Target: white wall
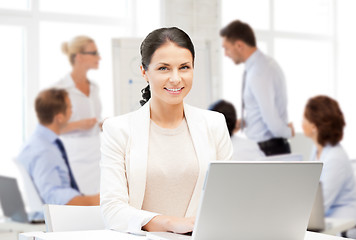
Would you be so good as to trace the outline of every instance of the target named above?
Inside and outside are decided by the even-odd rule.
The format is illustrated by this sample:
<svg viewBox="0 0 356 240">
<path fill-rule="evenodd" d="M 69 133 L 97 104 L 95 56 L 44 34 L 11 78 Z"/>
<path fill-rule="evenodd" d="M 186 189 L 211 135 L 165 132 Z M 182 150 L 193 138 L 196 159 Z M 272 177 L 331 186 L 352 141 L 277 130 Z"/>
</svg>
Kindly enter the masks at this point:
<svg viewBox="0 0 356 240">
<path fill-rule="evenodd" d="M 221 48 L 219 32 L 220 28 L 220 0 L 162 0 L 161 16 L 162 22 L 162 26 L 177 26 L 186 32 L 194 39 L 200 38 L 209 40 L 211 43 L 211 68 L 213 92 L 213 101 L 221 97 L 221 62 L 220 60 Z"/>
</svg>

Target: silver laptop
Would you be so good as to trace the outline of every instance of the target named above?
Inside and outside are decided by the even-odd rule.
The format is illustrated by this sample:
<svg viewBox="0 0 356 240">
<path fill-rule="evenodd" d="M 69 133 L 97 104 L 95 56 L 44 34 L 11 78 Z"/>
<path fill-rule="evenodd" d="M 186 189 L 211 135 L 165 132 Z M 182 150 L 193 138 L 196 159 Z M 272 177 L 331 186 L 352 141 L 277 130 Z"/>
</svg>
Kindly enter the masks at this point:
<svg viewBox="0 0 356 240">
<path fill-rule="evenodd" d="M 17 181 L 15 178 L 0 176 L 0 200 L 2 209 L 5 216 L 16 222 L 29 223 L 44 223 L 44 219 L 40 217 L 40 218 L 37 217 L 37 213 L 31 214 L 27 214 L 25 210 L 25 206 L 18 186 Z"/>
<path fill-rule="evenodd" d="M 322 162 L 264 162 L 211 162 L 208 171 L 192 236 L 188 236 L 169 233 L 147 233 L 147 238 L 152 240 L 175 239 L 211 240 L 222 239 L 226 240 L 235 239 L 247 240 L 251 239 L 278 240 L 303 240 L 317 189 L 322 167 Z"/>
<path fill-rule="evenodd" d="M 308 230 L 312 231 L 316 231 L 319 232 L 324 230 L 325 228 L 325 218 L 324 203 L 323 196 L 322 185 L 320 182 L 318 188 L 315 198 L 314 202 L 309 221 L 308 226 Z"/>
<path fill-rule="evenodd" d="M 293 153 L 291 154 L 284 154 L 272 156 L 264 156 L 259 158 L 258 161 L 293 161 L 297 162 L 299 161 L 303 161 L 303 156 L 301 154 L 297 154 Z"/>
</svg>

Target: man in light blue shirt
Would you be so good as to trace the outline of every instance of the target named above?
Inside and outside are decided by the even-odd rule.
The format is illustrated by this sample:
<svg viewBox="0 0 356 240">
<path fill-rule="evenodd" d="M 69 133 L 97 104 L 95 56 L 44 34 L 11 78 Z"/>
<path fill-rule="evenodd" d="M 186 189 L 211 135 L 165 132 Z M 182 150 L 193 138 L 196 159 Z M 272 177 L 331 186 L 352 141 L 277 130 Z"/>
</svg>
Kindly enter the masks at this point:
<svg viewBox="0 0 356 240">
<path fill-rule="evenodd" d="M 32 179 L 41 198 L 43 203 L 47 204 L 72 205 L 99 205 L 99 194 L 89 196 L 85 196 L 81 194 L 71 171 L 66 153 L 63 145 L 58 136 L 62 128 L 65 127 L 72 113 L 71 104 L 68 94 L 65 90 L 53 88 L 40 92 L 35 101 L 35 109 L 40 123 L 33 134 L 26 143 L 23 148 L 17 159 L 25 168 Z"/>
<path fill-rule="evenodd" d="M 242 97 L 242 110 L 240 124 L 243 130 L 248 138 L 257 142 L 260 148 L 267 156 L 290 153 L 290 147 L 287 139 L 294 136 L 294 128 L 292 123 L 288 123 L 287 106 L 286 83 L 284 75 L 278 64 L 272 59 L 263 54 L 256 46 L 256 40 L 253 31 L 249 25 L 236 19 L 220 31 L 226 56 L 230 57 L 236 64 L 245 63 L 245 71 L 243 76 Z"/>
</svg>

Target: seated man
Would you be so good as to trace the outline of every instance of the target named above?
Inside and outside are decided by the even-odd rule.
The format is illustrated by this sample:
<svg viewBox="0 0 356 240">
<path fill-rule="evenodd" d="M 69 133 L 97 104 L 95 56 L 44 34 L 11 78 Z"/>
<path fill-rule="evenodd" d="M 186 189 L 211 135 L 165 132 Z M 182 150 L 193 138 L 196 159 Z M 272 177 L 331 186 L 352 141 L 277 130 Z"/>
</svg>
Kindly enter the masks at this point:
<svg viewBox="0 0 356 240">
<path fill-rule="evenodd" d="M 239 127 L 236 110 L 232 103 L 228 102 L 224 100 L 218 100 L 209 107 L 209 111 L 210 110 L 222 113 L 225 117 L 226 122 L 233 146 L 233 153 L 232 160 L 243 161 L 254 161 L 258 160 L 265 155 L 260 149 L 257 144 L 257 143 L 243 136 L 238 136 L 237 132 L 239 131 Z"/>
<path fill-rule="evenodd" d="M 69 165 L 67 156 L 63 145 L 58 136 L 62 128 L 65 127 L 72 113 L 72 108 L 68 93 L 64 90 L 53 88 L 40 92 L 35 101 L 35 109 L 40 123 L 33 134 L 27 142 L 18 157 L 18 162 L 24 166 L 32 179 L 44 204 L 75 205 L 99 205 L 99 194 L 87 196 L 82 195 L 77 185 Z"/>
</svg>

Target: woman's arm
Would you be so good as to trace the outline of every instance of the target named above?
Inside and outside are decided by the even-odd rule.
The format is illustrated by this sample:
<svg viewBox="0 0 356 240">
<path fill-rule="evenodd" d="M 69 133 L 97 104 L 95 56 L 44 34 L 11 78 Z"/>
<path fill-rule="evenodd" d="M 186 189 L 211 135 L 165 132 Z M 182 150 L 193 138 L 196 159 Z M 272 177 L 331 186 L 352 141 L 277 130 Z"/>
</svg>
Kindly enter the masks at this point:
<svg viewBox="0 0 356 240">
<path fill-rule="evenodd" d="M 93 128 L 97 122 L 97 119 L 95 118 L 87 118 L 89 119 L 84 119 L 77 121 L 70 122 L 61 130 L 61 134 L 66 133 L 77 130 L 87 130 Z"/>
<path fill-rule="evenodd" d="M 138 209 L 130 205 L 129 183 L 127 175 L 130 166 L 126 164 L 131 161 L 129 159 L 130 145 L 130 118 L 126 116 L 106 119 L 103 125 L 101 148 L 102 155 L 100 164 L 101 174 L 100 197 L 100 202 L 103 215 L 107 228 L 125 232 L 137 233 L 141 231 L 143 225 L 147 224 L 152 218 L 158 215 L 158 214 Z"/>
</svg>

